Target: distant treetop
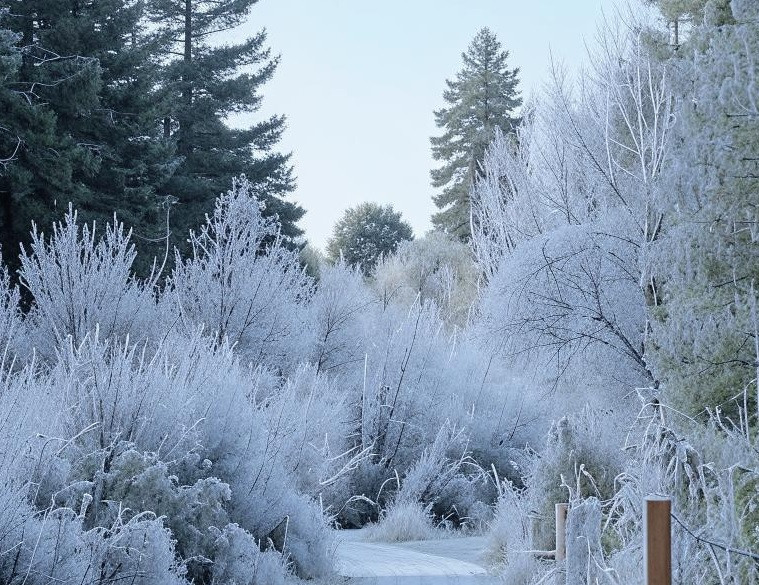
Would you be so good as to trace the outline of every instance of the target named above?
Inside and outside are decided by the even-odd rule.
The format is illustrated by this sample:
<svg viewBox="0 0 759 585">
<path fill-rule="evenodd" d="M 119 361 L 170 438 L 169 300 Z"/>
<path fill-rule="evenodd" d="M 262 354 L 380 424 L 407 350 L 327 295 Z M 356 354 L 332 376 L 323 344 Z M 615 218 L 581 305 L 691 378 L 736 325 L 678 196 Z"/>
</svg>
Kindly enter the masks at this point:
<svg viewBox="0 0 759 585">
<path fill-rule="evenodd" d="M 360 204 L 347 210 L 341 219 L 335 224 L 332 236 L 327 244 L 327 255 L 333 262 L 342 258 L 350 265 L 359 265 L 365 274 L 370 274 L 381 257 L 394 252 L 401 241 L 413 239 L 412 228 L 391 205 L 383 205 L 368 202 Z"/>
</svg>

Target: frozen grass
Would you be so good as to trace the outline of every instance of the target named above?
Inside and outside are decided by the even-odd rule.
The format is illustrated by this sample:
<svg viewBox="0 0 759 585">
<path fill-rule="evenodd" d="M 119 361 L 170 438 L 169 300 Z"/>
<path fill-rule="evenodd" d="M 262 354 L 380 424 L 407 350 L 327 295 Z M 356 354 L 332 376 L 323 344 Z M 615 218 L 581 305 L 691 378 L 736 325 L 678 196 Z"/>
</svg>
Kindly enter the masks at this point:
<svg viewBox="0 0 759 585">
<path fill-rule="evenodd" d="M 399 502 L 389 507 L 379 523 L 367 529 L 366 539 L 373 542 L 383 542 L 392 543 L 441 538 L 445 536 L 445 531 L 435 527 L 432 516 L 428 508 L 417 502 Z"/>
</svg>

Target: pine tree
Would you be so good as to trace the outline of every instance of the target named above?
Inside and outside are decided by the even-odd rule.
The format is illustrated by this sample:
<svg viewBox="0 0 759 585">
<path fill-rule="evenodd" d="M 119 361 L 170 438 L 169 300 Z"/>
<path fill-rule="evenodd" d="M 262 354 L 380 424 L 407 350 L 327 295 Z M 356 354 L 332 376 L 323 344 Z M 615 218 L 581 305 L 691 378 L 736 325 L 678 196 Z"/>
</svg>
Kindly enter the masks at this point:
<svg viewBox="0 0 759 585">
<path fill-rule="evenodd" d="M 22 58 L 20 49 L 17 45 L 20 36 L 7 28 L 8 9 L 3 7 L 0 11 L 0 112 L 4 113 L 0 122 L 0 253 L 4 253 L 6 259 L 13 255 L 14 233 L 14 203 L 10 192 L 7 187 L 8 179 L 12 164 L 18 160 L 19 152 L 23 146 L 21 125 L 28 121 L 31 113 L 31 107 L 18 90 L 12 89 L 17 80 Z"/>
<path fill-rule="evenodd" d="M 166 217 L 168 202 L 158 191 L 170 178 L 178 165 L 174 142 L 163 135 L 162 119 L 170 109 L 166 96 L 157 90 L 163 70 L 160 63 L 169 42 L 164 34 L 147 25 L 144 0 L 98 0 L 88 3 L 79 2 L 80 26 L 76 36 L 71 35 L 70 44 L 76 42 L 80 53 L 99 60 L 101 71 L 101 87 L 99 93 L 99 107 L 73 131 L 92 149 L 95 163 L 91 172 L 80 179 L 90 189 L 90 196 L 80 205 L 81 217 L 86 220 L 110 221 L 115 210 L 119 220 L 135 229 L 135 242 L 139 252 L 135 267 L 140 274 L 148 273 L 154 256 L 163 254 L 165 250 Z"/>
<path fill-rule="evenodd" d="M 74 176 L 88 191 L 77 206 L 84 221 L 97 221 L 101 226 L 112 219 L 115 211 L 120 221 L 135 229 L 137 245 L 140 253 L 135 267 L 140 274 L 149 272 L 153 257 L 165 251 L 165 199 L 157 191 L 171 176 L 179 163 L 174 155 L 175 144 L 163 136 L 161 121 L 170 108 L 157 90 L 162 70 L 159 62 L 168 43 L 164 35 L 147 28 L 144 0 L 73 0 L 68 3 L 66 16 L 70 24 L 58 36 L 72 51 L 97 61 L 101 70 L 97 107 L 86 116 L 59 124 L 58 132 L 72 135 L 87 148 L 89 165 L 80 168 Z"/>
<path fill-rule="evenodd" d="M 688 28 L 703 21 L 704 11 L 709 0 L 645 0 L 649 4 L 655 5 L 659 10 L 665 19 L 670 30 L 670 43 L 675 46 L 679 46 L 683 40 L 684 36 L 686 36 L 682 34 L 683 24 Z"/>
<path fill-rule="evenodd" d="M 82 178 L 94 194 L 87 207 L 94 215 L 109 215 L 115 209 L 126 224 L 152 228 L 163 222 L 161 213 L 156 212 L 161 205 L 155 192 L 170 176 L 176 165 L 171 142 L 163 137 L 161 121 L 169 107 L 155 89 L 160 80 L 160 62 L 168 40 L 148 28 L 145 17 L 143 0 L 97 0 L 86 3 L 80 2 L 81 26 L 75 37 L 70 38 L 69 43 L 78 43 L 77 50 L 82 54 L 97 59 L 101 69 L 101 84 L 98 107 L 76 132 L 94 149 L 97 165 L 91 177 Z"/>
<path fill-rule="evenodd" d="M 432 199 L 440 210 L 432 219 L 434 226 L 467 242 L 471 237 L 469 191 L 483 159 L 486 147 L 493 138 L 496 127 L 507 133 L 516 126 L 515 109 L 521 105 L 518 89 L 518 69 L 509 69 L 507 65 L 508 51 L 503 51 L 495 35 L 484 27 L 476 36 L 463 56 L 464 66 L 453 81 L 446 80 L 447 88 L 443 95 L 448 106 L 435 112 L 435 120 L 438 127 L 444 130 L 442 136 L 431 138 L 433 158 L 444 162 L 443 166 L 431 172 L 433 187 L 444 189 Z"/>
<path fill-rule="evenodd" d="M 66 209 L 70 201 L 79 211 L 83 221 L 96 221 L 100 226 L 112 220 L 114 211 L 122 221 L 153 238 L 161 233 L 164 220 L 156 190 L 174 171 L 173 145 L 162 136 L 160 121 L 164 108 L 156 94 L 162 43 L 159 35 L 146 32 L 142 0 L 33 0 L 18 3 L 8 20 L 18 32 L 23 59 L 15 80 L 15 112 L 7 108 L 8 124 L 20 123 L 21 150 L 2 178 L 5 205 L 2 222 L 10 228 L 5 237 L 7 247 L 14 252 L 29 233 L 32 218 L 43 228 Z M 141 267 L 146 271 L 150 263 L 145 254 L 141 258 Z M 141 244 L 147 239 L 137 239 L 141 248 L 151 249 Z"/>
<path fill-rule="evenodd" d="M 292 170 L 288 163 L 289 156 L 273 151 L 285 127 L 284 117 L 275 116 L 244 129 L 231 128 L 226 122 L 228 115 L 256 112 L 261 105 L 260 86 L 271 78 L 278 63 L 265 46 L 265 30 L 237 45 L 213 45 L 213 37 L 242 23 L 257 0 L 152 0 L 151 9 L 156 19 L 167 24 L 175 44 L 173 51 L 179 57 L 169 65 L 165 89 L 174 105 L 173 113 L 164 120 L 164 134 L 175 140 L 181 161 L 176 173 L 160 192 L 177 200 L 173 213 L 172 229 L 177 245 L 185 242 L 188 230 L 202 223 L 204 215 L 212 211 L 215 198 L 231 186 L 233 178 L 244 174 L 266 206 L 265 215 L 278 215 L 283 236 L 294 237 L 302 233 L 295 224 L 304 212 L 299 206 L 280 198 L 294 189 Z"/>
<path fill-rule="evenodd" d="M 88 165 L 90 159 L 87 147 L 73 135 L 59 130 L 87 115 L 96 108 L 100 71 L 97 61 L 74 53 L 65 43 L 65 32 L 71 23 L 61 3 L 53 0 L 13 0 L 3 21 L 15 43 L 15 53 L 3 81 L 0 115 L 0 125 L 3 129 L 4 152 L 8 152 L 8 141 L 13 145 L 13 155 L 0 170 L 0 229 L 4 258 L 12 269 L 18 267 L 19 242 L 28 242 L 32 219 L 40 225 L 48 225 L 58 212 L 65 209 L 67 200 L 77 203 L 86 198 L 87 190 L 77 179 L 77 172 Z"/>
</svg>

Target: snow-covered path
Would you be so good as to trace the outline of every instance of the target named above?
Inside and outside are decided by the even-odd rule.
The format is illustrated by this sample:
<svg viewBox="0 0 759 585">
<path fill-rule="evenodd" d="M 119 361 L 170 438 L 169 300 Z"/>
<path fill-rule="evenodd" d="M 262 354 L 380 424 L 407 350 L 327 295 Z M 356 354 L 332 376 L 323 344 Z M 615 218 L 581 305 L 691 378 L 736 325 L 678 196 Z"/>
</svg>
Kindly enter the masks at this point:
<svg viewBox="0 0 759 585">
<path fill-rule="evenodd" d="M 390 544 L 367 542 L 362 540 L 360 531 L 345 531 L 339 534 L 336 552 L 336 567 L 339 574 L 350 578 L 347 583 L 359 585 L 487 585 L 500 583 L 499 579 L 488 574 L 485 568 L 477 562 L 485 544 L 481 538 L 462 538 Z"/>
</svg>

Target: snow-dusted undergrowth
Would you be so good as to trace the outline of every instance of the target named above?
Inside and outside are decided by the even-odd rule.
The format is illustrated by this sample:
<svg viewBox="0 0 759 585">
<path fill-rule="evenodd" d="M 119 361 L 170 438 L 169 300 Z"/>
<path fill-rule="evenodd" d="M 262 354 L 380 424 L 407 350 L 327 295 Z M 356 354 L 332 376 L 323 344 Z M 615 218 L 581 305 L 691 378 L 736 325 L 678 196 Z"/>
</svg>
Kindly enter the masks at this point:
<svg viewBox="0 0 759 585">
<path fill-rule="evenodd" d="M 74 210 L 47 236 L 36 230 L 31 249 L 24 251 L 19 279 L 31 302 L 22 312 L 20 292 L 5 272 L 0 280 L 0 341 L 2 345 L 0 443 L 0 579 L 4 582 L 133 583 L 280 583 L 288 575 L 325 578 L 330 574 L 330 525 L 361 525 L 380 516 L 389 502 L 404 501 L 453 526 L 485 522 L 494 490 L 472 458 L 474 451 L 507 473 L 510 463 L 505 451 L 494 447 L 518 426 L 509 407 L 497 412 L 493 405 L 519 398 L 469 343 L 455 336 L 433 302 L 410 298 L 391 302 L 367 284 L 360 273 L 344 265 L 323 268 L 318 284 L 303 272 L 294 253 L 281 246 L 275 224 L 263 218 L 248 183 L 242 178 L 217 204 L 205 227 L 191 237 L 193 255 L 178 262 L 163 284 L 134 280 L 129 269 L 135 257 L 129 233 L 118 223 L 100 230 L 79 224 Z"/>
</svg>

